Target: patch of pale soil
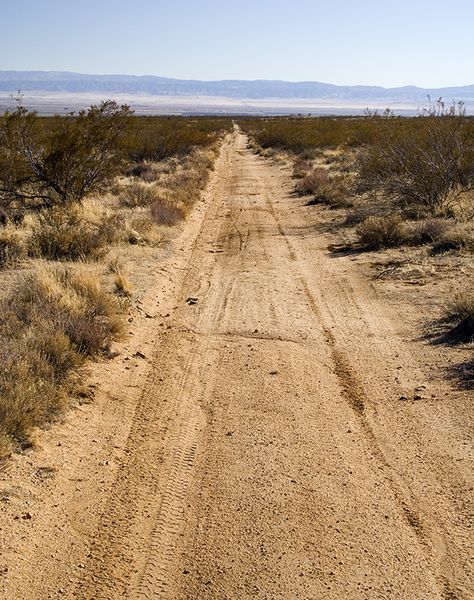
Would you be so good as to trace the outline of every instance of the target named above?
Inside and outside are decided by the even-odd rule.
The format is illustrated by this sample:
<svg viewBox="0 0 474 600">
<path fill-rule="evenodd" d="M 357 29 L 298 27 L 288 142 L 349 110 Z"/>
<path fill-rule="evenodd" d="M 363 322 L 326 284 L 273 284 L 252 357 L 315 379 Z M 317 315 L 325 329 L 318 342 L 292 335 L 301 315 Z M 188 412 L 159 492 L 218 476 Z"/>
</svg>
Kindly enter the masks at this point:
<svg viewBox="0 0 474 600">
<path fill-rule="evenodd" d="M 95 403 L 81 407 L 45 437 L 30 457 L 17 457 L 2 484 L 3 582 L 5 598 L 131 599 L 339 599 L 468 600 L 474 593 L 472 570 L 472 402 L 466 391 L 454 390 L 436 366 L 441 351 L 416 338 L 407 303 L 398 308 L 348 255 L 335 258 L 327 251 L 328 234 L 317 233 L 316 213 L 291 196 L 287 171 L 247 150 L 247 139 L 237 131 L 224 144 L 207 195 L 176 244 L 183 250 L 158 266 L 155 285 L 150 286 L 143 307 L 151 312 L 159 298 L 159 317 L 132 324 L 138 329 L 126 352 L 107 365 L 97 365 Z M 171 279 L 165 279 L 159 268 L 165 266 Z"/>
</svg>

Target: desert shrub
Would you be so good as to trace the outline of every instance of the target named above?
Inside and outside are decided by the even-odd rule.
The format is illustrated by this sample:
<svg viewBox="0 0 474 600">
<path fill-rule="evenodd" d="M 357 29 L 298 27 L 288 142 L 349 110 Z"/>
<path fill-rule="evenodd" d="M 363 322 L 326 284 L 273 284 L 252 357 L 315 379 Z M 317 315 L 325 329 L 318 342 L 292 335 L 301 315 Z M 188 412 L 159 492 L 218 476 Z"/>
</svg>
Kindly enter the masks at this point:
<svg viewBox="0 0 474 600">
<path fill-rule="evenodd" d="M 376 249 L 400 246 L 407 241 L 405 226 L 399 215 L 388 215 L 386 216 L 370 216 L 359 224 L 356 229 L 359 243 L 370 249 Z"/>
<path fill-rule="evenodd" d="M 439 240 L 445 236 L 449 228 L 449 223 L 440 219 L 428 219 L 414 224 L 410 229 L 409 233 L 411 242 L 414 245 L 420 245 L 431 244 Z"/>
<path fill-rule="evenodd" d="M 465 290 L 460 292 L 456 292 L 452 300 L 447 303 L 446 316 L 451 320 L 461 321 L 469 317 L 474 318 L 474 289 L 469 291 Z"/>
<path fill-rule="evenodd" d="M 455 323 L 455 326 L 451 333 L 456 337 L 466 340 L 474 338 L 474 289 L 470 289 L 455 293 L 451 301 L 447 303 L 445 314 L 446 319 Z"/>
<path fill-rule="evenodd" d="M 293 167 L 293 177 L 298 179 L 306 177 L 311 170 L 312 166 L 311 162 L 298 156 L 294 162 Z"/>
<path fill-rule="evenodd" d="M 474 187 L 474 143 L 472 122 L 465 114 L 463 107 L 454 105 L 447 110 L 440 100 L 437 105 L 415 121 L 416 126 L 409 132 L 405 123 L 393 118 L 379 119 L 379 128 L 376 136 L 361 154 L 358 163 L 361 189 L 374 190 L 389 198 L 396 200 L 402 206 L 422 206 L 432 214 L 449 212 L 461 194 Z"/>
<path fill-rule="evenodd" d="M 136 162 L 151 161 L 161 161 L 170 157 L 183 157 L 189 155 L 195 148 L 208 148 L 217 141 L 222 132 L 232 130 L 232 120 L 227 118 L 201 118 L 197 117 L 192 119 L 184 117 L 132 117 L 122 144 L 125 153 L 129 160 Z"/>
<path fill-rule="evenodd" d="M 183 207 L 177 205 L 165 198 L 157 198 L 154 203 L 150 207 L 150 214 L 153 221 L 158 224 L 170 226 L 174 225 L 185 218 L 186 213 Z"/>
<path fill-rule="evenodd" d="M 21 237 L 18 232 L 8 227 L 0 229 L 0 268 L 3 268 L 11 264 L 25 256 L 25 246 Z"/>
<path fill-rule="evenodd" d="M 295 190 L 300 194 L 305 195 L 310 194 L 314 197 L 308 203 L 308 205 L 325 204 L 334 208 L 347 207 L 351 205 L 353 195 L 351 178 L 347 175 L 343 174 L 331 175 L 326 169 L 314 169 L 309 175 L 299 180 Z"/>
<path fill-rule="evenodd" d="M 321 191 L 322 187 L 328 183 L 329 179 L 329 173 L 326 169 L 320 168 L 315 168 L 310 172 L 298 181 L 295 187 L 296 192 L 301 195 L 305 195 L 309 194 L 316 195 Z"/>
<path fill-rule="evenodd" d="M 87 356 L 93 356 L 108 346 L 124 332 L 120 305 L 104 291 L 96 277 L 89 273 L 63 268 L 41 268 L 21 276 L 17 280 L 9 296 L 1 301 L 0 311 L 0 447 L 5 454 L 10 443 L 20 447 L 27 444 L 31 429 L 50 420 L 65 407 L 70 376 L 83 362 Z"/>
<path fill-rule="evenodd" d="M 323 188 L 321 196 L 324 202 L 325 203 L 333 208 L 351 207 L 352 203 L 353 192 L 352 189 L 352 179 L 348 176 L 344 174 L 339 174 L 331 177 L 328 182 Z"/>
<path fill-rule="evenodd" d="M 163 242 L 163 236 L 156 223 L 151 217 L 149 209 L 147 210 L 141 210 L 133 213 L 128 221 L 124 230 L 124 241 L 132 245 L 140 245 L 157 246 Z"/>
<path fill-rule="evenodd" d="M 29 242 L 29 251 L 31 255 L 46 258 L 50 260 L 61 260 L 98 259 L 106 253 L 107 246 L 114 234 L 114 221 L 105 221 L 99 224 L 86 221 L 83 217 L 82 209 L 78 207 L 70 207 L 66 209 L 59 207 L 43 211 L 38 215 L 37 224 L 33 229 Z"/>
<path fill-rule="evenodd" d="M 148 183 L 156 181 L 157 176 L 151 165 L 148 163 L 143 161 L 143 162 L 134 163 L 127 169 L 125 174 L 128 176 L 136 177 Z"/>
<path fill-rule="evenodd" d="M 118 173 L 123 163 L 123 159 L 119 144 L 131 113 L 127 106 L 119 107 L 114 101 L 107 101 L 75 114 L 52 117 L 45 121 L 21 105 L 14 111 L 4 113 L 0 120 L 0 205 L 9 211 L 69 204 L 80 201 L 87 194 L 101 190 L 112 177 Z"/>
<path fill-rule="evenodd" d="M 291 152 L 303 158 L 312 158 L 322 149 L 344 147 L 356 147 L 370 142 L 374 137 L 378 126 L 375 119 L 347 117 L 271 117 L 267 118 L 239 118 L 239 124 L 243 130 L 247 132 L 259 146 L 265 149 L 273 147 Z"/>
<path fill-rule="evenodd" d="M 461 251 L 474 252 L 474 231 L 468 227 L 456 226 L 458 227 L 452 227 L 438 239 L 433 244 L 431 251 L 432 254 L 439 254 L 451 251 Z"/>
<path fill-rule="evenodd" d="M 133 183 L 122 188 L 121 188 L 119 196 L 121 205 L 125 207 L 131 208 L 147 206 L 153 202 L 157 196 L 157 190 L 151 186 L 140 183 Z"/>
</svg>

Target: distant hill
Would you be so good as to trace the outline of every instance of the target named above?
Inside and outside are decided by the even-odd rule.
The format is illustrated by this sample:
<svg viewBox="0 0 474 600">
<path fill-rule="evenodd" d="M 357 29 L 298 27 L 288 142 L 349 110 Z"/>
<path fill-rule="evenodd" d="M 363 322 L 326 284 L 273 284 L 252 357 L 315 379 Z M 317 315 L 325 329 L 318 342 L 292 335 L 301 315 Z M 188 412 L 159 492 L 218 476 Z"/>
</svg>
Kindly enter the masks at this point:
<svg viewBox="0 0 474 600">
<path fill-rule="evenodd" d="M 428 89 L 414 86 L 387 88 L 376 86 L 342 86 L 318 82 L 293 82 L 266 80 L 247 81 L 242 80 L 205 81 L 176 79 L 154 76 L 110 75 L 92 75 L 67 72 L 37 71 L 0 71 L 0 92 L 3 97 L 19 90 L 28 95 L 37 94 L 58 96 L 72 94 L 90 94 L 108 96 L 125 95 L 184 98 L 188 106 L 190 97 L 199 97 L 226 98 L 238 101 L 236 107 L 244 100 L 255 101 L 269 100 L 287 101 L 285 105 L 298 107 L 302 100 L 321 102 L 326 106 L 350 106 L 393 105 L 414 107 L 427 104 L 429 94 L 433 100 L 442 97 L 449 103 L 452 99 L 465 102 L 467 109 L 474 109 L 474 85 Z"/>
</svg>

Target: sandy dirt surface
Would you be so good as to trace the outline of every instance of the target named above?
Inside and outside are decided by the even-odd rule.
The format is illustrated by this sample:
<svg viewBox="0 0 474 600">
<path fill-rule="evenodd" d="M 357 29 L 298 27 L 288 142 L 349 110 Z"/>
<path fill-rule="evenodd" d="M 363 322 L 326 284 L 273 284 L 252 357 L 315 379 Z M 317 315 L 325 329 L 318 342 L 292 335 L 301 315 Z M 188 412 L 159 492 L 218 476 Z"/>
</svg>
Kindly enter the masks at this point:
<svg viewBox="0 0 474 600">
<path fill-rule="evenodd" d="M 37 450 L 31 456 L 17 456 L 3 477 L 0 488 L 2 540 L 0 587 L 3 597 L 13 600 L 60 598 L 93 600 L 139 599 L 200 600 L 275 599 L 353 600 L 467 600 L 474 597 L 472 517 L 473 513 L 472 396 L 444 379 L 438 366 L 443 350 L 418 340 L 411 326 L 417 307 L 398 306 L 365 276 L 352 256 L 332 257 L 327 250 L 328 241 L 308 219 L 308 209 L 292 196 L 288 171 L 248 150 L 246 137 L 237 131 L 225 140 L 204 201 L 197 207 L 176 243 L 176 251 L 157 267 L 156 280 L 142 300 L 144 316 L 133 323 L 134 336 L 115 360 L 94 367 L 90 383 L 97 386 L 96 399 L 66 416 L 65 421 L 39 437 Z"/>
</svg>

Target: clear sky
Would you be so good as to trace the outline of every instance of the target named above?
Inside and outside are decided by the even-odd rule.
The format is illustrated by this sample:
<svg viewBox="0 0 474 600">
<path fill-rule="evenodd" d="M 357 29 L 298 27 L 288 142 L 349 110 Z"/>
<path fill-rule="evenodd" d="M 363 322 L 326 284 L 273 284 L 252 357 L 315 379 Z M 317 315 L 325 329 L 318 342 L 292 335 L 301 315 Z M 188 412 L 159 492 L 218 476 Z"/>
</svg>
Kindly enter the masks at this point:
<svg viewBox="0 0 474 600">
<path fill-rule="evenodd" d="M 67 70 L 86 73 L 150 74 L 181 78 L 210 79 L 282 79 L 293 81 L 313 80 L 339 84 L 371 84 L 389 86 L 412 84 L 427 87 L 474 84 L 474 0 L 395 0 L 391 2 L 382 0 L 120 0 L 0 0 L 0 70 Z"/>
</svg>

